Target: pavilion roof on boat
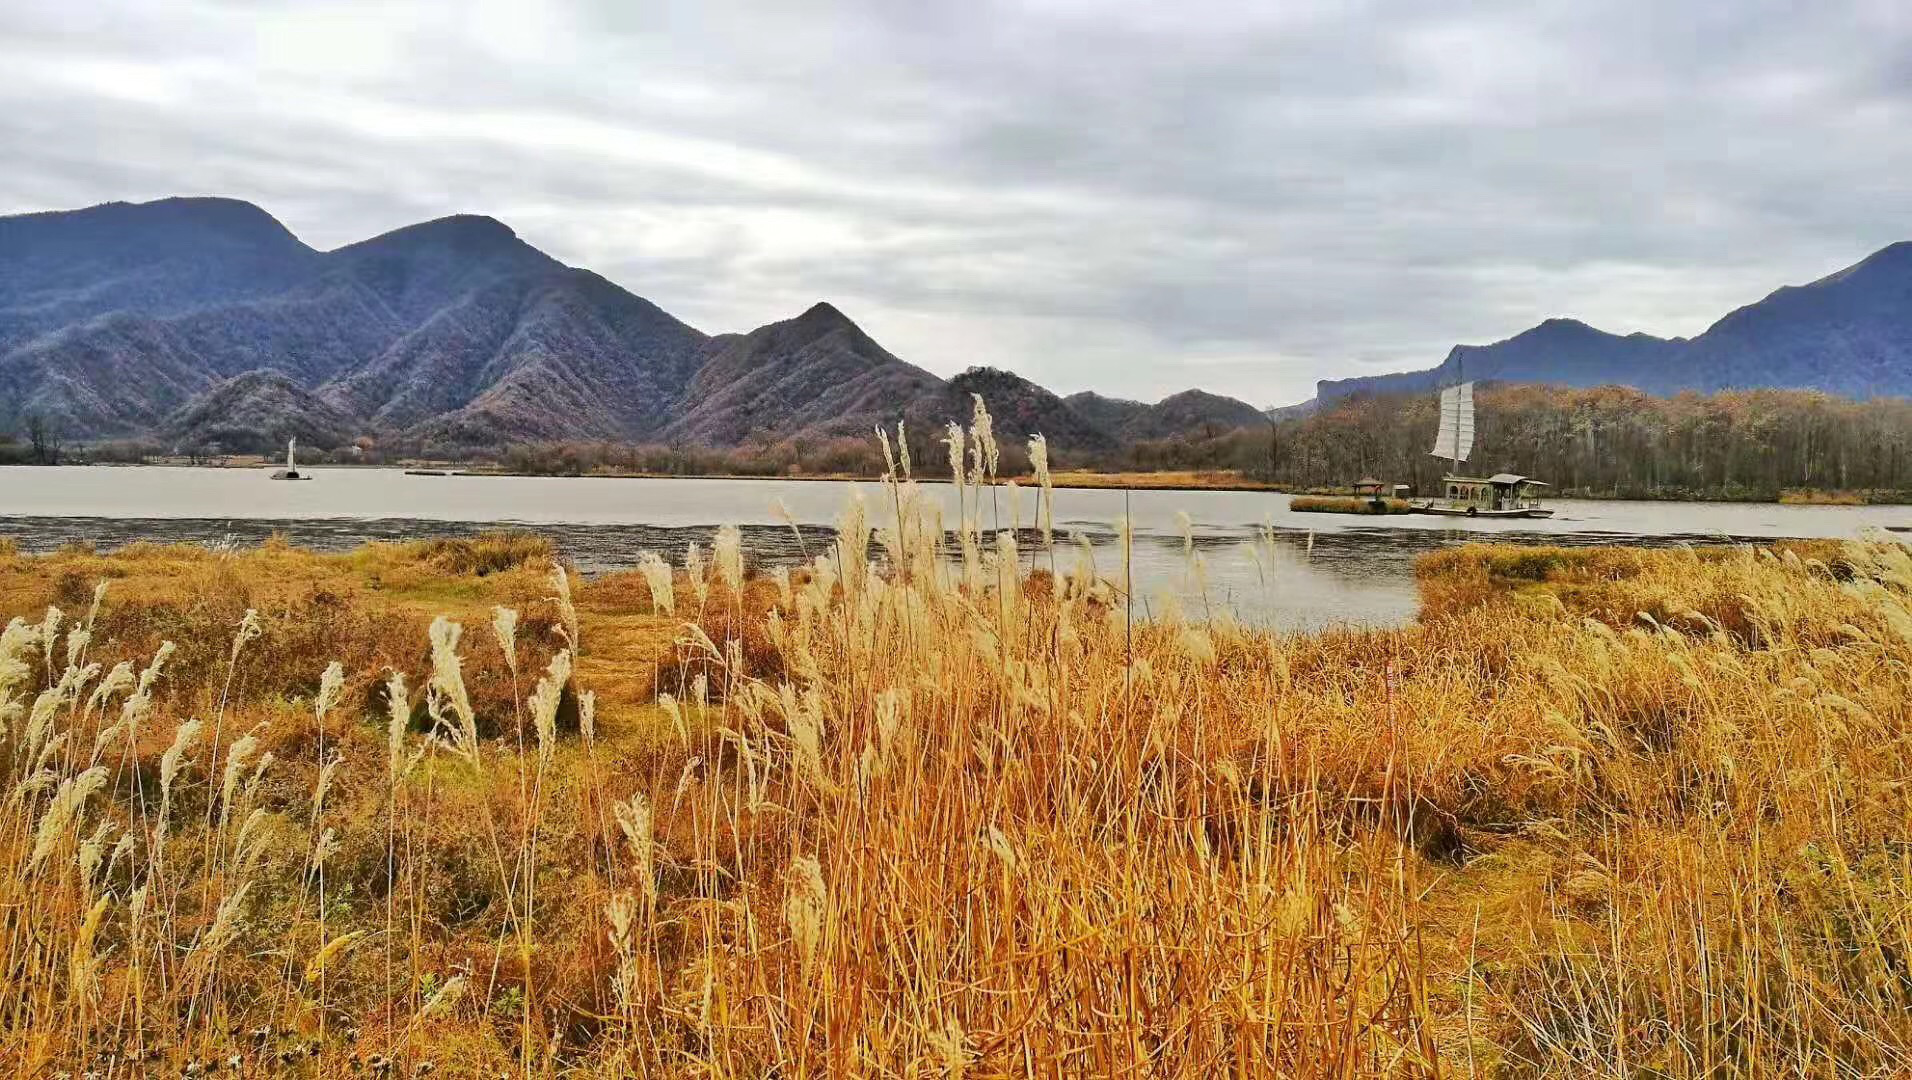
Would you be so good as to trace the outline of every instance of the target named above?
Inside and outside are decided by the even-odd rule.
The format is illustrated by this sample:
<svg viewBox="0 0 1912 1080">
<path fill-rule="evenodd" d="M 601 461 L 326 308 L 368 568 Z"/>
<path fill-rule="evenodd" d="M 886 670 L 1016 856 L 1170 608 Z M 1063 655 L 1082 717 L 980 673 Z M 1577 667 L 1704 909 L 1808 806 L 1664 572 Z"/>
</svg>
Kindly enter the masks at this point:
<svg viewBox="0 0 1912 1080">
<path fill-rule="evenodd" d="M 1497 486 L 1511 487 L 1524 486 L 1551 486 L 1546 483 L 1522 475 L 1507 473 L 1500 473 L 1489 478 L 1488 483 Z"/>
</svg>

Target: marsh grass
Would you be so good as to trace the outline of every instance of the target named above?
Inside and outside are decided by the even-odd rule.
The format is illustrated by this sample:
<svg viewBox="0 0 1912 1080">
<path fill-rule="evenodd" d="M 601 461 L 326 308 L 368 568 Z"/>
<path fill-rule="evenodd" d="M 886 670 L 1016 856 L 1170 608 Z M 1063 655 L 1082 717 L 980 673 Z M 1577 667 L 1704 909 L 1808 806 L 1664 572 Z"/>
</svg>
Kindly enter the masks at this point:
<svg viewBox="0 0 1912 1080">
<path fill-rule="evenodd" d="M 984 430 L 952 433 L 951 458 L 966 463 L 962 521 L 945 524 L 898 467 L 885 505 L 847 509 L 840 541 L 795 573 L 752 577 L 724 538 L 714 554 L 574 588 L 542 550 L 512 561 L 389 546 L 329 557 L 278 547 L 222 556 L 177 547 L 0 559 L 9 623 L 0 640 L 0 859 L 0 1053 L 14 1072 L 204 1069 L 235 1057 L 248 1074 L 633 1075 L 1894 1075 L 1912 1067 L 1912 799 L 1912 558 L 1890 541 L 1664 551 L 1465 548 L 1424 561 L 1422 622 L 1396 630 L 1270 636 L 1229 618 L 1130 620 L 1119 567 L 1026 573 L 1013 534 L 982 535 L 985 514 L 1015 508 L 995 487 Z M 51 597 L 69 574 L 110 582 L 102 600 L 50 615 Z"/>
<path fill-rule="evenodd" d="M 1872 505 L 1902 505 L 1912 500 L 1912 492 L 1887 489 L 1857 490 L 1837 489 L 1829 490 L 1813 488 L 1789 488 L 1781 491 L 1777 501 L 1782 504 L 1795 505 L 1820 505 L 1843 506 Z"/>
<path fill-rule="evenodd" d="M 1291 498 L 1288 508 L 1292 511 L 1301 512 L 1334 513 L 1367 515 L 1380 514 L 1404 514 L 1410 512 L 1411 504 L 1406 500 L 1391 498 L 1377 500 L 1363 497 L 1343 496 L 1297 495 Z"/>
</svg>

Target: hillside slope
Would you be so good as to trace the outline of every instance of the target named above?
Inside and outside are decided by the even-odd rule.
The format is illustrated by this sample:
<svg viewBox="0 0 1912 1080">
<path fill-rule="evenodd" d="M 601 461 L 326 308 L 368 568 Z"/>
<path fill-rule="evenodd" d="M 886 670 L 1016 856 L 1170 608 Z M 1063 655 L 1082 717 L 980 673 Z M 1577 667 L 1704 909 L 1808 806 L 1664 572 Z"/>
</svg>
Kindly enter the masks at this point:
<svg viewBox="0 0 1912 1080">
<path fill-rule="evenodd" d="M 1694 339 L 1663 339 L 1643 334 L 1617 336 L 1569 319 L 1552 319 L 1511 338 L 1484 346 L 1456 346 L 1439 367 L 1424 370 L 1319 382 L 1316 397 L 1324 403 L 1360 393 L 1418 392 L 1451 382 L 1462 372 L 1470 379 L 1549 383 L 1581 388 L 1609 384 L 1627 385 L 1653 394 L 1759 388 L 1815 389 L 1857 398 L 1912 395 L 1912 241 L 1888 246 L 1844 270 L 1808 284 L 1781 288 L 1759 301 L 1729 313 Z"/>
<path fill-rule="evenodd" d="M 241 373 L 276 370 L 350 429 L 486 444 L 514 438 L 638 438 L 660 429 L 703 358 L 705 336 L 594 274 L 563 266 L 492 218 L 462 215 L 411 226 L 330 252 L 313 252 L 257 207 L 228 200 L 165 200 L 0 221 L 0 311 L 0 428 L 31 412 L 55 417 L 71 436 L 180 433 L 167 419 L 197 403 L 219 405 L 218 387 Z M 250 401 L 249 419 L 274 430 L 298 426 L 300 417 L 268 414 L 278 396 Z"/>
<path fill-rule="evenodd" d="M 1077 414 L 1123 441 L 1158 439 L 1194 434 L 1210 434 L 1247 426 L 1261 427 L 1268 421 L 1261 411 L 1240 400 L 1191 388 L 1170 396 L 1154 404 L 1109 397 L 1088 390 L 1069 395 L 1064 400 Z"/>
<path fill-rule="evenodd" d="M 336 446 L 351 440 L 353 421 L 279 371 L 261 368 L 224 381 L 167 419 L 156 434 L 174 446 L 216 448 L 228 452 L 277 454 L 291 437 L 308 446 Z"/>
<path fill-rule="evenodd" d="M 1015 373 L 990 367 L 973 367 L 951 379 L 949 389 L 954 398 L 951 405 L 959 420 L 972 415 L 974 394 L 981 397 L 991 414 L 998 442 L 1022 444 L 1029 436 L 1040 432 L 1054 446 L 1074 450 L 1100 451 L 1114 448 L 1120 440 L 1114 433 L 1076 413 L 1062 398 Z"/>
<path fill-rule="evenodd" d="M 797 435 L 868 435 L 876 424 L 892 424 L 906 416 L 928 422 L 947 390 L 941 379 L 893 356 L 832 305 L 821 301 L 796 317 L 712 341 L 708 358 L 686 387 L 677 419 L 664 430 L 667 437 L 711 446 L 736 445 L 750 440 L 775 441 Z"/>
<path fill-rule="evenodd" d="M 1083 392 L 1065 400 L 1014 373 L 980 367 L 946 381 L 895 356 L 829 303 L 747 333 L 710 337 L 608 280 L 549 257 L 492 217 L 458 215 L 413 225 L 327 252 L 308 247 L 262 208 L 224 198 L 178 198 L 0 218 L 0 432 L 19 431 L 28 416 L 48 417 L 68 440 L 128 437 L 264 442 L 297 430 L 315 444 L 367 435 L 456 449 L 545 440 L 667 441 L 712 446 L 865 435 L 872 426 L 905 418 L 919 434 L 968 417 L 973 393 L 987 400 L 1005 435 L 1043 431 L 1059 451 L 1100 452 L 1126 444 L 1265 423 L 1246 403 L 1192 389 L 1150 405 Z M 1554 319 L 1493 345 L 1457 347 L 1436 369 L 1320 383 L 1321 402 L 1367 392 L 1424 391 L 1456 377 L 1583 386 L 1624 383 L 1656 394 L 1753 386 L 1806 387 L 1850 395 L 1912 394 L 1912 244 L 1896 244 L 1843 271 L 1735 310 L 1692 341 L 1613 335 L 1572 320 Z"/>
</svg>

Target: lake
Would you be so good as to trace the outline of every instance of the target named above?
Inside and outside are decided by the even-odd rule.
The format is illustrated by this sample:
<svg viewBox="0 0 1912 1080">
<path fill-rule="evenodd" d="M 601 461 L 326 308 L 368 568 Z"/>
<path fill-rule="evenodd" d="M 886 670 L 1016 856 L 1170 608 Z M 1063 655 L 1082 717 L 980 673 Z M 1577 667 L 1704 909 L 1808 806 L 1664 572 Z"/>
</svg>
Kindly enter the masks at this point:
<svg viewBox="0 0 1912 1080">
<path fill-rule="evenodd" d="M 888 498 L 875 482 L 771 480 L 413 476 L 394 469 L 318 468 L 309 482 L 273 482 L 262 469 L 99 467 L 0 467 L 0 536 L 13 537 L 25 551 L 45 551 L 77 539 L 109 548 L 140 540 L 249 545 L 280 531 L 299 544 L 335 551 L 365 542 L 468 534 L 505 525 L 545 532 L 588 574 L 631 566 L 643 550 L 656 550 L 677 562 L 688 542 L 706 543 L 719 524 L 739 525 L 753 565 L 795 562 L 830 542 L 833 522 L 854 490 L 865 495 L 872 526 L 885 523 Z M 1659 545 L 1784 538 L 1856 537 L 1867 529 L 1912 527 L 1912 508 L 1559 500 L 1552 520 L 1486 521 L 1416 515 L 1380 517 L 1295 513 L 1284 495 L 1256 492 L 1060 489 L 1054 506 L 1058 540 L 1078 531 L 1091 541 L 1104 574 L 1120 574 L 1115 525 L 1127 506 L 1134 522 L 1136 594 L 1145 614 L 1175 602 L 1192 614 L 1224 607 L 1244 618 L 1295 631 L 1337 625 L 1396 625 L 1413 619 L 1417 606 L 1412 564 L 1419 555 L 1448 545 L 1483 540 L 1523 543 Z M 1189 579 L 1178 512 L 1188 513 L 1206 567 L 1204 591 Z M 1277 531 L 1273 565 L 1248 557 L 1246 544 L 1265 521 Z M 953 521 L 956 501 L 948 484 L 928 484 L 923 489 L 942 498 Z M 1032 524 L 1034 494 L 1025 489 L 1018 500 L 1021 523 Z M 997 512 L 1004 528 L 1014 516 L 1005 492 L 997 492 Z M 801 527 L 795 534 L 776 509 L 779 502 Z"/>
</svg>

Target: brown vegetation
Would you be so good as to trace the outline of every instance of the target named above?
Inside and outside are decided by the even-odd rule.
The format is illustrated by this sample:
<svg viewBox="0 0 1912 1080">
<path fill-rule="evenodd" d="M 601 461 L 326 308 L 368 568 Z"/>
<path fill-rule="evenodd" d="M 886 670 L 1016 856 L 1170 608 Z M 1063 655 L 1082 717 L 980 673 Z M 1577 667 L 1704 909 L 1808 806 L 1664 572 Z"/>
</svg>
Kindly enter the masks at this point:
<svg viewBox="0 0 1912 1080">
<path fill-rule="evenodd" d="M 1790 487 L 1874 491 L 1876 502 L 1912 499 L 1912 401 L 1898 399 L 1849 400 L 1809 391 L 1737 391 L 1658 398 L 1618 386 L 1586 390 L 1519 385 L 1482 387 L 1477 394 L 1477 443 L 1466 468 L 1475 476 L 1510 471 L 1548 480 L 1558 493 L 1594 497 L 1776 500 Z M 1428 454 L 1438 420 L 1434 395 L 1350 398 L 1308 418 L 1283 424 L 1276 437 L 1274 480 L 1297 488 L 1340 483 L 1367 474 L 1433 491 L 1447 463 Z M 1239 448 L 1244 462 L 1271 457 L 1267 431 Z"/>
<path fill-rule="evenodd" d="M 1806 391 L 1742 391 L 1658 398 L 1620 387 L 1585 390 L 1523 385 L 1483 387 L 1478 394 L 1479 440 L 1469 469 L 1484 475 L 1504 469 L 1547 479 L 1558 494 L 1587 497 L 1886 503 L 1912 500 L 1912 403 L 1894 398 L 1859 402 Z M 1349 398 L 1318 414 L 1267 426 L 1194 430 L 1180 437 L 1129 441 L 1108 452 L 1061 451 L 1057 482 L 1073 486 L 1312 489 L 1346 485 L 1352 477 L 1371 475 L 1433 491 L 1447 464 L 1428 455 L 1436 420 L 1433 395 Z M 622 472 L 657 475 L 880 475 L 884 469 L 868 440 L 841 439 L 724 451 L 571 446 L 517 447 L 504 454 L 505 467 L 529 472 Z M 911 431 L 912 452 L 925 476 L 938 475 L 940 431 Z M 1006 462 L 1005 476 L 1027 471 L 1025 461 Z"/>
<path fill-rule="evenodd" d="M 0 612 L 19 614 L 0 645 L 4 767 L 0 1053 L 17 1073 L 234 1064 L 245 1072 L 632 1075 L 1884 1075 L 1912 1067 L 1907 777 L 1912 771 L 1912 557 L 1893 542 L 1664 551 L 1467 548 L 1429 559 L 1419 626 L 1278 638 L 1219 619 L 1130 625 L 1110 585 L 1089 569 L 1027 577 L 1014 545 L 961 521 L 949 552 L 932 508 L 904 483 L 877 517 L 886 570 L 846 543 L 798 574 L 748 578 L 732 534 L 686 561 L 573 585 L 535 542 L 513 537 L 313 555 L 278 545 L 230 556 L 177 547 L 0 557 Z M 857 504 L 843 533 L 868 535 Z"/>
<path fill-rule="evenodd" d="M 1852 506 L 1865 505 L 1871 502 L 1894 502 L 1901 501 L 1895 493 L 1883 492 L 1876 493 L 1861 491 L 1830 491 L 1815 489 L 1794 489 L 1782 491 L 1778 500 L 1781 504 L 1796 505 L 1829 505 Z"/>
<path fill-rule="evenodd" d="M 1403 514 L 1410 512 L 1411 505 L 1407 500 L 1392 498 L 1379 499 L 1367 497 L 1308 495 L 1296 495 L 1290 501 L 1288 509 L 1299 512 L 1311 512 L 1368 515 Z"/>
</svg>

